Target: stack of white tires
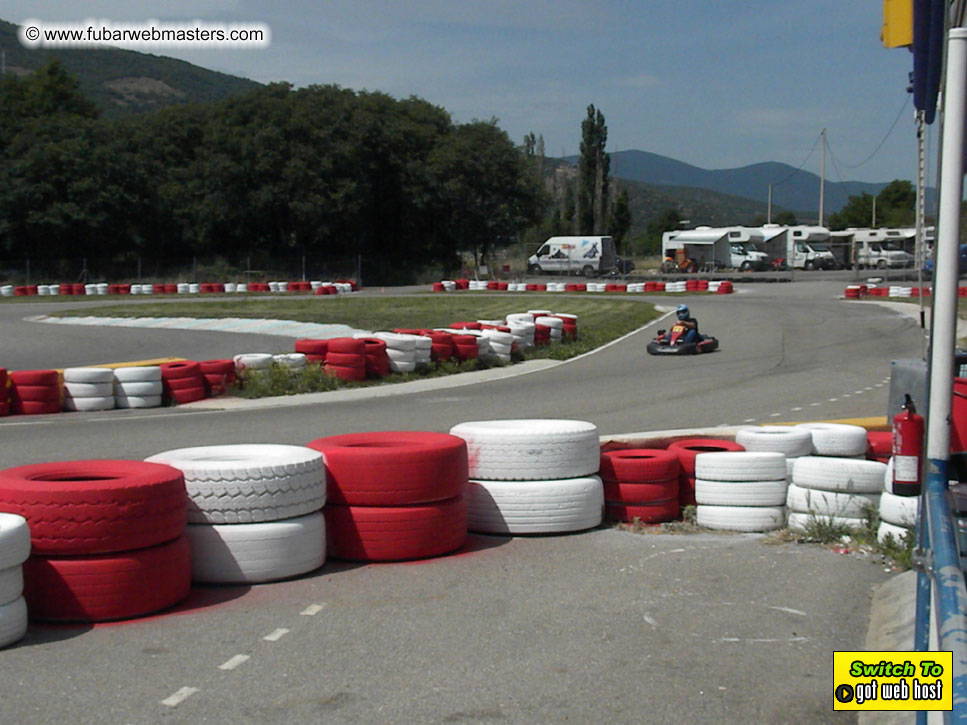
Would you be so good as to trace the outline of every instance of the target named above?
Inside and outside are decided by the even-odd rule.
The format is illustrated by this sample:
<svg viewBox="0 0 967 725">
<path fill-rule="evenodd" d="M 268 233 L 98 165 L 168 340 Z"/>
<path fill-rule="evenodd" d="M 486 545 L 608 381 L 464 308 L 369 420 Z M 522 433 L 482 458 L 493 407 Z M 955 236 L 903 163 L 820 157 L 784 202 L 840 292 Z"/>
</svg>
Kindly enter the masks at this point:
<svg viewBox="0 0 967 725">
<path fill-rule="evenodd" d="M 117 408 L 147 408 L 160 407 L 162 403 L 163 385 L 161 368 L 157 366 L 132 366 L 113 369 L 114 399 Z"/>
<path fill-rule="evenodd" d="M 302 353 L 283 353 L 272 355 L 273 362 L 281 367 L 290 370 L 300 370 L 306 367 L 307 363 L 306 355 Z"/>
<path fill-rule="evenodd" d="M 696 523 L 707 528 L 751 532 L 763 532 L 781 528 L 785 519 L 784 506 L 787 486 L 785 457 L 783 453 L 772 451 L 730 451 L 699 453 L 695 458 L 695 479 Z"/>
<path fill-rule="evenodd" d="M 814 453 L 811 432 L 803 427 L 790 426 L 751 426 L 738 429 L 734 440 L 748 451 L 767 451 L 780 452 L 785 455 L 787 468 L 787 480 L 791 479 L 792 466 L 796 458 Z"/>
<path fill-rule="evenodd" d="M 807 532 L 814 522 L 856 529 L 866 527 L 870 514 L 878 507 L 887 465 L 879 462 L 846 457 L 805 456 L 795 460 L 787 498 L 788 520 L 787 527 L 793 531 Z"/>
<path fill-rule="evenodd" d="M 239 584 L 275 581 L 314 571 L 324 564 L 326 555 L 326 532 L 322 509 L 326 500 L 326 478 L 322 454 L 303 446 L 259 444 L 240 444 L 179 449 L 152 455 L 146 461 L 167 464 L 183 472 L 189 500 L 186 534 L 191 547 L 193 581 L 202 583 Z"/>
<path fill-rule="evenodd" d="M 846 424 L 818 422 L 816 423 L 802 423 L 795 426 L 796 429 L 804 430 L 809 432 L 812 440 L 812 453 L 819 456 L 836 457 L 865 458 L 869 442 L 866 429 L 859 426 Z"/>
<path fill-rule="evenodd" d="M 452 427 L 450 434 L 466 440 L 469 461 L 468 528 L 473 532 L 499 535 L 560 533 L 579 531 L 596 527 L 602 522 L 604 502 L 602 479 L 596 475 L 601 460 L 597 427 L 588 421 L 537 419 L 518 419 L 465 422 Z"/>
<path fill-rule="evenodd" d="M 534 337 L 536 329 L 534 321 L 534 316 L 527 313 L 513 313 L 506 316 L 506 322 L 515 341 L 521 349 L 531 349 L 535 347 Z"/>
<path fill-rule="evenodd" d="M 21 639 L 27 631 L 28 619 L 28 611 L 23 595 L 23 578 L 22 565 L 28 558 L 31 546 L 29 527 L 25 518 L 16 514 L 0 513 L 0 647 L 4 647 Z"/>
<path fill-rule="evenodd" d="M 267 372 L 275 361 L 274 355 L 268 353 L 244 353 L 233 356 L 233 360 L 238 373 L 246 372 L 250 374 L 261 374 Z"/>
<path fill-rule="evenodd" d="M 486 329 L 482 331 L 482 336 L 488 340 L 491 354 L 502 362 L 507 363 L 511 363 L 511 352 L 515 339 L 513 333 L 492 329 Z"/>
<path fill-rule="evenodd" d="M 540 315 L 535 317 L 535 324 L 550 327 L 550 338 L 552 343 L 560 343 L 562 339 L 564 322 L 561 318 L 556 317 L 548 315 Z"/>
<path fill-rule="evenodd" d="M 70 411 L 94 411 L 111 409 L 115 407 L 114 379 L 114 370 L 109 368 L 87 367 L 66 368 L 63 372 L 63 409 Z"/>
<path fill-rule="evenodd" d="M 879 502 L 879 517 L 880 521 L 877 533 L 878 542 L 884 543 L 891 536 L 896 544 L 904 544 L 909 533 L 914 532 L 919 514 L 920 494 L 911 492 L 913 487 L 908 484 L 894 486 L 893 473 L 894 459 L 890 458 L 886 468 L 884 479 L 884 489 Z"/>
<path fill-rule="evenodd" d="M 406 373 L 414 372 L 418 361 L 417 342 L 417 336 L 378 331 L 366 336 L 383 340 L 386 344 L 386 352 L 389 359 L 389 364 L 391 372 Z M 432 339 L 425 338 L 430 345 L 432 348 Z"/>
</svg>

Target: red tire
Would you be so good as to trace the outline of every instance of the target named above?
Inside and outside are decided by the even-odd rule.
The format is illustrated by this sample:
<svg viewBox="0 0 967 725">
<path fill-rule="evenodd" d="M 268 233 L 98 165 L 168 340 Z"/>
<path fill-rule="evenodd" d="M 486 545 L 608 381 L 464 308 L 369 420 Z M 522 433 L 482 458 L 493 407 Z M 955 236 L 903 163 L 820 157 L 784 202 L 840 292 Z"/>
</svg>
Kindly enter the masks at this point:
<svg viewBox="0 0 967 725">
<path fill-rule="evenodd" d="M 634 483 L 644 483 L 656 481 L 665 481 L 678 476 L 680 469 L 678 456 L 675 452 L 661 449 L 620 449 L 602 452 L 600 460 L 600 474 L 602 478 L 615 481 Z"/>
<path fill-rule="evenodd" d="M 454 356 L 460 361 L 475 359 L 479 356 L 479 350 L 475 342 L 473 345 L 454 345 Z"/>
<path fill-rule="evenodd" d="M 354 366 L 352 367 L 333 365 L 326 363 L 324 369 L 326 373 L 347 381 L 361 381 L 365 380 L 366 372 L 365 364 L 362 366 Z"/>
<path fill-rule="evenodd" d="M 162 363 L 160 366 L 162 374 L 162 378 L 166 380 L 172 380 L 184 378 L 201 378 L 201 373 L 200 364 L 195 361 L 182 361 L 178 362 Z"/>
<path fill-rule="evenodd" d="M 385 349 L 379 352 L 371 354 L 367 353 L 365 366 L 367 376 L 383 377 L 391 373 L 390 362 Z"/>
<path fill-rule="evenodd" d="M 184 600 L 190 594 L 191 580 L 190 548 L 186 538 L 182 536 L 174 540 L 160 545 L 130 551 L 96 556 L 66 557 L 31 556 L 23 565 L 24 593 L 30 617 L 37 620 L 95 622 L 133 618 L 166 609 Z"/>
<path fill-rule="evenodd" d="M 7 383 L 7 370 L 4 368 L 0 368 L 0 400 L 6 400 L 8 392 Z"/>
<path fill-rule="evenodd" d="M 659 482 L 639 483 L 622 483 L 603 480 L 604 498 L 606 502 L 628 504 L 640 504 L 651 503 L 673 499 L 678 500 L 679 494 L 679 477 Z"/>
<path fill-rule="evenodd" d="M 10 412 L 14 414 L 23 414 L 27 415 L 44 414 L 52 414 L 61 412 L 61 406 L 59 401 L 22 401 L 14 399 L 10 403 Z"/>
<path fill-rule="evenodd" d="M 886 461 L 892 454 L 892 431 L 867 431 L 867 437 L 868 441 L 867 458 L 877 460 Z"/>
<path fill-rule="evenodd" d="M 163 379 L 165 391 L 173 394 L 174 392 L 187 390 L 204 386 L 205 377 L 202 375 L 195 377 L 188 377 L 169 379 Z"/>
<path fill-rule="evenodd" d="M 329 340 L 328 350 L 328 354 L 335 353 L 344 353 L 361 355 L 365 354 L 365 344 L 362 340 L 355 338 L 344 337 L 340 338 L 334 338 Z"/>
<path fill-rule="evenodd" d="M 235 374 L 235 365 L 233 360 L 225 359 L 217 359 L 213 360 L 199 361 L 199 368 L 202 375 L 215 374 Z"/>
<path fill-rule="evenodd" d="M 60 400 L 60 387 L 57 385 L 14 385 L 10 391 L 10 395 L 13 399 L 21 401 L 30 401 L 55 402 Z"/>
<path fill-rule="evenodd" d="M 32 550 L 36 554 L 80 555 L 115 552 L 152 546 L 177 538 L 184 529 L 187 513 L 187 494 L 182 474 L 179 470 L 165 465 L 137 461 L 113 460 L 88 460 L 25 465 L 0 471 L 0 510 L 24 516 L 30 525 Z"/>
<path fill-rule="evenodd" d="M 668 446 L 668 451 L 673 451 L 678 455 L 682 472 L 693 477 L 695 469 L 695 458 L 698 453 L 724 451 L 744 451 L 745 447 L 733 441 L 717 439 L 701 438 L 680 440 L 672 443 Z"/>
<path fill-rule="evenodd" d="M 478 330 L 482 329 L 482 324 L 478 322 L 472 321 L 461 321 L 457 322 L 453 322 L 449 327 L 453 329 L 469 329 Z"/>
<path fill-rule="evenodd" d="M 626 523 L 633 523 L 636 519 L 642 523 L 659 523 L 672 521 L 677 519 L 681 516 L 679 502 L 676 498 L 661 502 L 657 502 L 641 505 L 634 505 L 606 502 L 605 506 L 607 516 L 611 519 Z"/>
<path fill-rule="evenodd" d="M 10 415 L 10 404 L 5 401 L 0 401 L 0 417 L 4 417 Z"/>
<path fill-rule="evenodd" d="M 325 362 L 325 355 L 320 355 L 306 354 L 307 364 L 314 364 L 322 366 Z"/>
<path fill-rule="evenodd" d="M 22 370 L 20 371 L 10 371 L 8 375 L 10 382 L 14 385 L 47 386 L 55 386 L 59 385 L 59 379 L 57 371 L 53 370 Z"/>
<path fill-rule="evenodd" d="M 448 361 L 454 354 L 454 346 L 450 343 L 438 343 L 434 342 L 431 346 L 431 360 L 436 361 Z"/>
<path fill-rule="evenodd" d="M 294 346 L 294 351 L 308 355 L 312 355 L 325 356 L 328 351 L 329 340 L 305 339 L 300 339 L 295 341 Z"/>
<path fill-rule="evenodd" d="M 679 478 L 679 503 L 682 507 L 697 504 L 695 496 L 695 479 L 694 475 L 688 475 L 683 473 Z"/>
<path fill-rule="evenodd" d="M 467 535 L 467 517 L 465 499 L 461 496 L 450 500 L 415 506 L 390 507 L 352 506 L 329 503 L 323 510 L 326 521 L 328 555 L 334 558 L 358 561 L 396 561 L 428 558 L 453 552 L 464 545 Z"/>
<path fill-rule="evenodd" d="M 326 363 L 331 365 L 343 367 L 365 367 L 366 361 L 365 353 L 344 353 L 329 351 L 326 356 Z"/>
<path fill-rule="evenodd" d="M 205 399 L 207 395 L 203 379 L 198 386 L 189 388 L 170 391 L 170 398 L 178 404 L 184 404 L 194 402 Z"/>
<path fill-rule="evenodd" d="M 477 340 L 476 336 L 471 335 L 453 334 L 452 333 L 451 338 L 453 345 L 465 345 L 469 346 L 472 345 L 476 347 L 477 343 L 476 340 Z"/>
<path fill-rule="evenodd" d="M 327 476 L 327 497 L 330 502 L 353 505 L 374 506 L 399 506 L 439 501 L 459 496 L 466 490 L 469 473 L 466 442 L 461 438 L 447 434 L 428 432 L 399 431 L 339 435 L 316 439 L 306 445 L 324 454 Z"/>
</svg>

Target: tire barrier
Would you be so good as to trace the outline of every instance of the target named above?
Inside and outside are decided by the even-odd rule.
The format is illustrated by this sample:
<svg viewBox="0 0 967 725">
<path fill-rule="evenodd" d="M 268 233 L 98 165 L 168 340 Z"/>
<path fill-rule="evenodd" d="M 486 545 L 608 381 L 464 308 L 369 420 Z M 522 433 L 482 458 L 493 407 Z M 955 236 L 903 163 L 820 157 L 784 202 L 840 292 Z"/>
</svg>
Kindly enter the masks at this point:
<svg viewBox="0 0 967 725">
<path fill-rule="evenodd" d="M 162 374 L 160 367 L 154 366 L 132 366 L 114 369 L 114 391 L 116 407 L 121 408 L 150 408 L 162 406 L 163 387 Z"/>
<path fill-rule="evenodd" d="M 467 445 L 470 480 L 468 495 L 468 525 L 472 531 L 491 534 L 558 533 L 593 528 L 601 523 L 604 503 L 603 483 L 598 476 L 600 450 L 596 425 L 582 421 L 543 419 L 524 419 L 465 422 L 451 428 L 450 433 L 465 440 Z"/>
<path fill-rule="evenodd" d="M 111 409 L 115 407 L 114 382 L 114 372 L 111 368 L 81 367 L 67 368 L 63 371 L 63 409 L 70 411 L 90 411 Z"/>
<path fill-rule="evenodd" d="M 606 514 L 612 519 L 624 523 L 637 522 L 651 524 L 675 520 L 680 517 L 679 494 L 680 462 L 675 452 L 659 449 L 623 449 L 601 452 L 599 473 L 602 480 Z"/>
<path fill-rule="evenodd" d="M 593 282 L 572 284 L 568 283 L 529 283 L 468 280 L 466 286 L 461 286 L 458 280 L 445 280 L 431 283 L 430 288 L 432 292 L 449 292 L 463 290 L 478 291 L 482 290 L 520 292 L 605 292 L 609 293 L 684 292 L 701 292 L 717 294 L 730 294 L 735 290 L 731 280 L 705 280 L 691 279 L 672 282 L 604 283 Z"/>
<path fill-rule="evenodd" d="M 214 359 L 210 360 L 200 361 L 199 365 L 205 384 L 206 397 L 218 397 L 226 394 L 229 389 L 235 385 L 237 378 L 234 360 L 224 359 Z"/>
<path fill-rule="evenodd" d="M 787 506 L 789 513 L 787 528 L 794 531 L 807 531 L 814 523 L 840 525 L 856 529 L 864 527 L 867 523 L 869 512 L 877 510 L 888 466 L 880 462 L 843 457 L 815 456 L 803 456 L 794 462 Z"/>
<path fill-rule="evenodd" d="M 466 443 L 457 436 L 428 432 L 397 431 L 333 436 L 312 440 L 307 446 L 322 453 L 330 486 L 329 501 L 325 509 L 329 551 L 334 558 L 362 561 L 391 561 L 420 559 L 443 555 L 464 546 L 467 533 L 467 492 L 468 464 Z"/>
<path fill-rule="evenodd" d="M 846 456 L 865 456 L 869 443 L 866 430 L 860 426 L 834 423 L 802 423 L 794 427 L 808 431 L 811 435 L 813 451 L 816 455 L 837 457 Z"/>
<path fill-rule="evenodd" d="M 698 454 L 706 452 L 745 451 L 744 446 L 734 441 L 706 438 L 687 438 L 670 443 L 668 449 L 678 455 L 680 466 L 679 491 L 679 502 L 682 507 L 696 504 L 695 495 L 695 459 Z"/>
<path fill-rule="evenodd" d="M 787 468 L 787 479 L 791 477 L 791 471 L 794 460 L 801 456 L 813 454 L 813 445 L 811 431 L 793 426 L 758 426 L 741 428 L 736 434 L 736 442 L 742 444 L 747 451 L 777 451 L 782 453 L 786 456 Z"/>
<path fill-rule="evenodd" d="M 696 523 L 707 528 L 760 532 L 781 528 L 785 521 L 785 504 L 787 484 L 785 455 L 777 451 L 727 451 L 699 453 L 695 459 L 695 473 Z"/>
<path fill-rule="evenodd" d="M 199 363 L 195 361 L 180 361 L 160 364 L 164 395 L 170 400 L 179 404 L 189 403 L 207 398 L 206 383 Z"/>
<path fill-rule="evenodd" d="M 8 383 L 8 374 L 6 368 L 0 368 L 0 418 L 10 414 L 9 392 Z"/>
<path fill-rule="evenodd" d="M 340 280 L 335 282 L 323 281 L 254 282 L 250 283 L 226 282 L 136 284 L 132 283 L 47 284 L 31 285 L 0 285 L 0 297 L 24 296 L 28 295 L 49 296 L 61 295 L 70 296 L 144 295 L 209 294 L 242 293 L 306 293 L 318 295 L 325 294 L 346 294 L 358 291 L 358 284 L 352 280 Z"/>
<path fill-rule="evenodd" d="M 910 298 L 927 297 L 932 295 L 932 287 L 909 287 L 897 285 L 879 286 L 872 284 L 853 284 L 846 287 L 844 291 L 844 299 L 858 299 L 869 297 Z M 967 296 L 967 287 L 958 287 L 958 296 L 962 297 Z"/>
<path fill-rule="evenodd" d="M 186 518 L 186 495 L 182 472 L 168 466 L 137 461 L 99 460 L 36 464 L 0 470 L 0 508 L 23 517 L 29 524 L 31 555 L 23 564 L 24 596 L 31 619 L 92 622 L 136 617 L 172 606 L 188 596 L 190 585 L 190 555 L 184 533 Z"/>
<path fill-rule="evenodd" d="M 10 408 L 11 413 L 27 415 L 57 413 L 61 411 L 61 387 L 58 373 L 54 370 L 10 371 L 7 376 L 10 384 L 9 394 Z"/>
<path fill-rule="evenodd" d="M 30 554 L 30 533 L 26 519 L 15 514 L 0 513 L 0 648 L 5 647 L 21 639 L 27 631 L 28 619 L 26 603 L 23 597 L 23 576 L 22 565 Z"/>
<path fill-rule="evenodd" d="M 174 467 L 183 474 L 188 501 L 186 535 L 191 550 L 192 580 L 201 583 L 251 583 L 273 581 L 303 574 L 321 567 L 325 560 L 325 525 L 321 511 L 326 502 L 326 475 L 321 454 L 306 447 L 262 444 L 242 444 L 178 449 L 152 455 L 145 461 Z"/>
</svg>

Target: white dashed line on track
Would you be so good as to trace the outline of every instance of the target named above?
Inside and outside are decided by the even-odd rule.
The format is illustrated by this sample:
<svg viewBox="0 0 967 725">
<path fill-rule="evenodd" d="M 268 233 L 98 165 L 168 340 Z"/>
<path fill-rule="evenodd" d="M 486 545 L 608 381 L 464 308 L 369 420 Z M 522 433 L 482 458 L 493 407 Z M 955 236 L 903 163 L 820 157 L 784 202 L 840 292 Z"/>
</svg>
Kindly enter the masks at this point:
<svg viewBox="0 0 967 725">
<path fill-rule="evenodd" d="M 268 641 L 277 641 L 287 634 L 289 630 L 285 628 L 278 628 L 269 634 L 263 637 L 263 640 Z"/>
<path fill-rule="evenodd" d="M 314 616 L 320 612 L 325 608 L 325 604 L 313 604 L 308 607 L 299 613 L 302 616 Z"/>
<path fill-rule="evenodd" d="M 224 670 L 233 670 L 251 658 L 249 655 L 239 654 L 234 656 L 222 664 L 218 666 L 219 669 Z"/>
<path fill-rule="evenodd" d="M 188 687 L 183 687 L 167 698 L 161 701 L 161 704 L 170 707 L 175 707 L 192 695 L 198 692 L 198 688 Z"/>
</svg>

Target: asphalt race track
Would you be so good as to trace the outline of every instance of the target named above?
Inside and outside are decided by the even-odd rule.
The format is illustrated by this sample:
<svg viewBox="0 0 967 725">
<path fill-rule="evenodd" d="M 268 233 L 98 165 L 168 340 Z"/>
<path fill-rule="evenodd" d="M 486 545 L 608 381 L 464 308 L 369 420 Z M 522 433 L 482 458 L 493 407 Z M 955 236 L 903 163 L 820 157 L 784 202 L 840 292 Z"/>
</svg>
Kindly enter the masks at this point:
<svg viewBox="0 0 967 725">
<path fill-rule="evenodd" d="M 32 626 L 24 641 L 0 652 L 0 721 L 24 723 L 503 722 L 842 722 L 832 710 L 832 651 L 863 648 L 872 585 L 891 576 L 880 563 L 858 555 L 844 556 L 812 545 L 772 544 L 750 535 L 640 535 L 604 528 L 567 537 L 475 537 L 462 555 L 413 564 L 361 566 L 336 562 L 294 581 L 257 586 L 199 588 L 177 613 L 123 624 L 80 627 Z M 874 303 L 844 303 L 840 282 L 740 285 L 735 295 L 683 296 L 705 331 L 720 338 L 719 352 L 688 358 L 648 357 L 644 349 L 657 324 L 593 354 L 538 372 L 475 384 L 401 395 L 257 409 L 120 411 L 0 419 L 0 466 L 94 457 L 137 458 L 180 446 L 249 442 L 303 443 L 322 435 L 369 430 L 446 430 L 457 422 L 496 418 L 551 417 L 590 419 L 605 434 L 712 426 L 885 415 L 891 359 L 919 357 L 923 334 L 913 319 Z M 39 325 L 20 321 L 52 305 L 0 305 L 1 364 L 9 369 L 64 366 L 174 355 L 202 359 L 289 348 L 283 339 L 207 333 Z M 527 309 L 526 295 L 515 295 L 507 311 Z"/>
</svg>

